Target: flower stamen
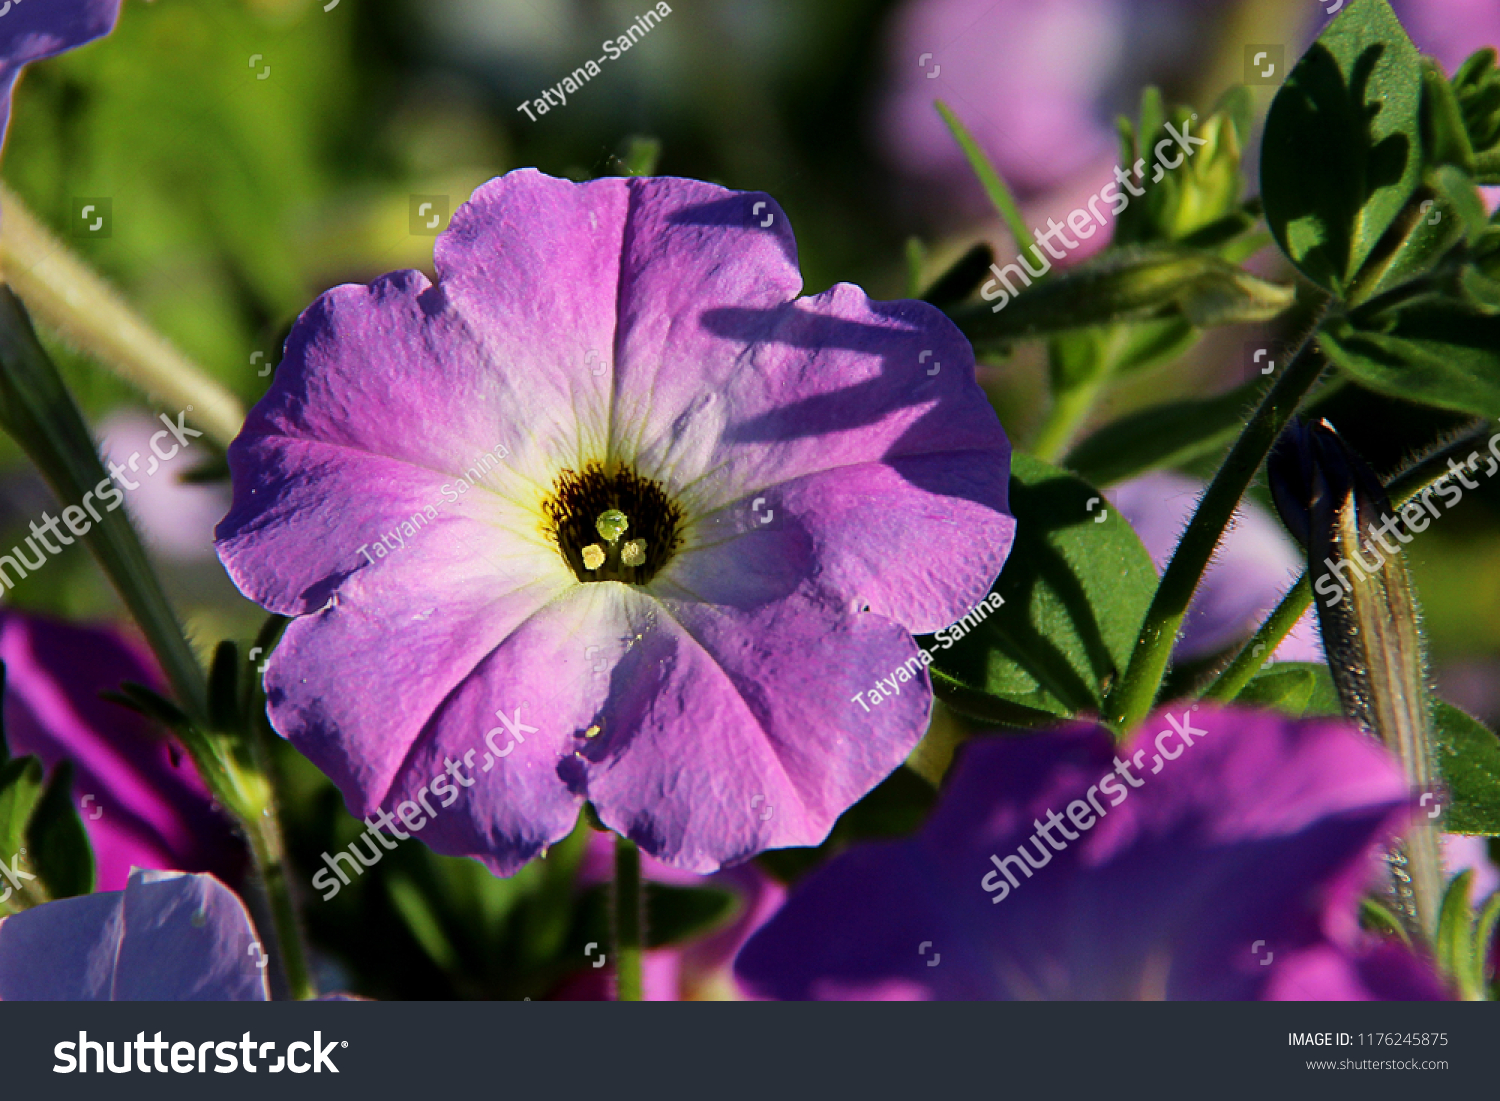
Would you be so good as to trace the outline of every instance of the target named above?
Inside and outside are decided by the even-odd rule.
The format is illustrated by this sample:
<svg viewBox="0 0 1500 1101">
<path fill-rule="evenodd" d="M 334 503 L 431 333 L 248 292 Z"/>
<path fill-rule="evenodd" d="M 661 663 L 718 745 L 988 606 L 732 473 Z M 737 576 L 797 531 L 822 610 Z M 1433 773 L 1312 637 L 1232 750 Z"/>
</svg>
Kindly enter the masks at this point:
<svg viewBox="0 0 1500 1101">
<path fill-rule="evenodd" d="M 623 467 L 608 473 L 599 463 L 589 463 L 581 472 L 563 469 L 542 507 L 543 533 L 552 541 L 579 581 L 618 581 L 630 584 L 645 584 L 665 567 L 681 544 L 682 510 L 660 484 Z"/>
</svg>

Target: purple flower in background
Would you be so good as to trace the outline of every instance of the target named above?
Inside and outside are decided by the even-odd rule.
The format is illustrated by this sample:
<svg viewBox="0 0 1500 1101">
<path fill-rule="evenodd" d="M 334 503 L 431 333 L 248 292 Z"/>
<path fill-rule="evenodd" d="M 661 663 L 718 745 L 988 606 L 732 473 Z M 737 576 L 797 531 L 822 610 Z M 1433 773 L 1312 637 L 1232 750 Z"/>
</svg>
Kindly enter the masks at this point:
<svg viewBox="0 0 1500 1101">
<path fill-rule="evenodd" d="M 810 876 L 740 954 L 735 970 L 753 990 L 783 999 L 892 998 L 976 999 L 1196 999 L 1441 997 L 1441 984 L 1415 956 L 1363 935 L 1356 920 L 1359 896 L 1383 867 L 1374 852 L 1398 830 L 1413 808 L 1399 765 L 1380 745 L 1342 722 L 1289 720 L 1271 712 L 1185 706 L 1159 712 L 1122 748 L 1104 728 L 1077 724 L 1053 735 L 973 738 L 961 748 L 938 807 L 915 839 L 856 846 Z"/>
<path fill-rule="evenodd" d="M 149 654 L 112 628 L 78 626 L 0 609 L 0 660 L 5 663 L 4 727 L 12 756 L 36 755 L 48 769 L 67 759 L 74 767 L 73 794 L 95 852 L 99 890 L 123 889 L 133 868 L 203 870 L 234 878 L 243 864 L 243 850 L 226 819 L 211 809 L 210 798 L 187 757 L 175 762 L 163 736 L 144 719 L 120 705 L 100 698 L 100 692 L 116 691 L 125 680 L 165 690 Z"/>
<path fill-rule="evenodd" d="M 1204 61 L 1203 43 L 1218 37 L 1227 0 L 965 0 L 908 0 L 894 15 L 887 37 L 887 85 L 876 116 L 880 142 L 892 167 L 908 177 L 951 185 L 938 192 L 947 207 L 959 198 L 977 211 L 985 201 L 965 158 L 932 104 L 940 98 L 953 109 L 1012 187 L 1024 195 L 1064 188 L 1072 194 L 1042 198 L 1028 215 L 1044 225 L 1048 215 L 1062 216 L 1107 180 L 1120 151 L 1114 122 L 1121 113 L 1135 119 L 1141 90 L 1146 84 L 1190 85 Z M 1074 254 L 1077 259 L 1106 242 L 1101 234 Z"/>
<path fill-rule="evenodd" d="M 1235 514 L 1233 525 L 1224 537 L 1193 598 L 1173 655 L 1180 661 L 1208 657 L 1248 638 L 1287 592 L 1305 566 L 1305 557 L 1266 509 L 1249 500 Z M 1154 472 L 1107 490 L 1107 495 L 1137 532 L 1160 572 L 1166 566 L 1206 486 L 1196 479 L 1170 472 Z M 1311 609 L 1267 660 L 1322 662 L 1324 658 Z"/>
<path fill-rule="evenodd" d="M 1115 148 L 1114 130 L 1097 104 L 1124 49 L 1126 10 L 1115 0 L 1058 0 L 1045 4 L 1016 0 L 915 0 L 898 11 L 889 36 L 890 88 L 881 110 L 881 133 L 892 164 L 914 175 L 961 177 L 969 171 L 962 153 L 933 106 L 934 99 L 945 100 L 975 136 L 1009 183 L 1025 192 L 1048 187 L 1087 167 Z"/>
<path fill-rule="evenodd" d="M 1474 52 L 1487 46 L 1500 46 L 1500 5 L 1493 0 L 1393 0 L 1393 7 L 1408 33 L 1420 50 L 1437 58 L 1450 76 Z"/>
<path fill-rule="evenodd" d="M 54 901 L 0 920 L 0 1000 L 63 1001 L 268 1001 L 265 957 L 243 904 L 236 895 L 211 875 L 139 870 L 132 873 L 125 889 Z"/>
<path fill-rule="evenodd" d="M 113 29 L 119 14 L 121 0 L 0 0 L 0 141 L 8 124 L 12 89 L 24 65 L 68 51 L 107 34 Z"/>
<path fill-rule="evenodd" d="M 1489 854 L 1489 839 L 1485 836 L 1445 834 L 1441 838 L 1443 860 L 1446 876 L 1453 877 L 1469 869 L 1475 874 L 1470 886 L 1469 899 L 1472 905 L 1478 907 L 1500 887 L 1500 870 L 1491 860 Z"/>
<path fill-rule="evenodd" d="M 917 302 L 878 303 L 847 283 L 804 299 L 788 219 L 769 197 L 677 178 L 610 178 L 577 185 L 524 169 L 482 186 L 435 244 L 436 287 L 414 271 L 328 292 L 296 323 L 274 383 L 229 451 L 235 504 L 218 529 L 220 559 L 244 594 L 294 618 L 266 673 L 272 723 L 338 784 L 356 815 L 395 814 L 437 852 L 475 856 L 506 875 L 570 832 L 586 798 L 606 824 L 677 868 L 706 873 L 770 847 L 818 843 L 841 813 L 904 760 L 924 731 L 932 697 L 911 634 L 953 623 L 983 598 L 1009 550 L 1015 521 L 1005 512 L 1009 445 L 975 378 L 971 348 L 941 312 Z M 850 701 L 867 683 L 914 666 L 913 684 L 874 718 Z"/>
<path fill-rule="evenodd" d="M 148 545 L 166 558 L 183 561 L 212 557 L 214 527 L 229 509 L 229 495 L 224 486 L 186 484 L 180 481 L 182 475 L 200 462 L 205 452 L 182 451 L 169 435 L 163 443 L 161 419 L 139 410 L 121 410 L 110 415 L 98 425 L 102 456 L 107 463 L 117 463 L 136 488 L 125 493 L 126 507 Z M 160 454 L 169 454 L 172 458 L 159 462 Z"/>
</svg>

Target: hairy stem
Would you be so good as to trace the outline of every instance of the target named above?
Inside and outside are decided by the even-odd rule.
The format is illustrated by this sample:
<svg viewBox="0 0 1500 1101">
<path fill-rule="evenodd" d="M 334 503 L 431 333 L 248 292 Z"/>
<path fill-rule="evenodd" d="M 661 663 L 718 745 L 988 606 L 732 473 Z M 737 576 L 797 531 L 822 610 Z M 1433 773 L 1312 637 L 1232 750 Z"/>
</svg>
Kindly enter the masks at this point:
<svg viewBox="0 0 1500 1101">
<path fill-rule="evenodd" d="M 1234 700 L 1269 660 L 1272 653 L 1296 624 L 1311 603 L 1312 591 L 1308 573 L 1304 571 L 1298 580 L 1227 668 L 1218 676 L 1204 693 L 1203 699 L 1226 702 Z"/>
<path fill-rule="evenodd" d="M 1304 341 L 1289 365 L 1268 391 L 1206 491 L 1166 569 L 1149 608 L 1125 674 L 1105 702 L 1103 719 L 1118 730 L 1128 730 L 1141 720 L 1153 704 L 1169 662 L 1171 652 L 1192 597 L 1235 509 L 1274 443 L 1324 366 L 1311 334 Z"/>
<path fill-rule="evenodd" d="M 107 283 L 49 231 L 14 194 L 0 186 L 0 203 L 5 215 L 0 221 L 0 274 L 36 317 L 70 343 L 173 411 L 192 410 L 191 420 L 223 449 L 238 434 L 245 412 L 237 398 L 194 364 L 144 321 Z"/>
</svg>

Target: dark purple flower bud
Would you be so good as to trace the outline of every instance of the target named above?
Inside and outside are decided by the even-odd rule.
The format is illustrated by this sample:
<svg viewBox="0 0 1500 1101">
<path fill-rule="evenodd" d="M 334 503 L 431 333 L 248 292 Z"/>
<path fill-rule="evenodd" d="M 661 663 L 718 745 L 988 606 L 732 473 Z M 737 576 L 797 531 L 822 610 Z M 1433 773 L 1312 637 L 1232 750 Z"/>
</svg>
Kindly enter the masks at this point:
<svg viewBox="0 0 1500 1101">
<path fill-rule="evenodd" d="M 1403 546 L 1412 540 L 1373 471 L 1325 420 L 1309 427 L 1295 422 L 1279 442 L 1268 464 L 1273 495 L 1283 518 L 1309 549 L 1309 566 L 1325 654 L 1345 714 L 1383 742 L 1399 757 L 1414 791 L 1435 794 L 1437 781 L 1426 678 L 1426 661 L 1416 597 L 1404 561 Z M 1431 935 L 1435 930 L 1443 882 L 1436 826 L 1421 819 L 1414 824 L 1394 865 L 1396 900 L 1411 925 Z"/>
</svg>

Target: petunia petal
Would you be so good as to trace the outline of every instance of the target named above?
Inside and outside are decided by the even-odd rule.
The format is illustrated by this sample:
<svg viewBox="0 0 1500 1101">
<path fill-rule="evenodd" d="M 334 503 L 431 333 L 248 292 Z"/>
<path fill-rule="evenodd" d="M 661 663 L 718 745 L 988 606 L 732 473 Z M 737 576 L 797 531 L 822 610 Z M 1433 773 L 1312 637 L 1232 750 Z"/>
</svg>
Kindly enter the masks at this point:
<svg viewBox="0 0 1500 1101">
<path fill-rule="evenodd" d="M 932 694 L 925 673 L 898 683 L 897 670 L 920 669 L 915 644 L 906 630 L 878 615 L 844 615 L 800 595 L 748 609 L 663 596 L 651 624 L 616 668 L 614 689 L 601 717 L 602 735 L 584 750 L 587 792 L 605 823 L 636 840 L 647 853 L 679 867 L 706 873 L 767 848 L 819 844 L 843 811 L 909 756 L 926 727 Z M 899 696 L 861 704 L 855 696 L 873 689 L 867 669 L 889 678 Z M 632 594 L 633 601 L 649 607 L 648 598 Z"/>
<path fill-rule="evenodd" d="M 341 788 L 352 812 L 361 817 L 371 814 L 394 784 L 415 744 L 448 698 L 468 680 L 486 675 L 487 661 L 502 643 L 564 592 L 581 588 L 576 583 L 544 580 L 520 587 L 500 583 L 490 558 L 467 541 L 431 537 L 392 554 L 382 571 L 360 572 L 348 580 L 325 609 L 290 624 L 266 671 L 270 721 Z M 490 707 L 519 704 L 524 701 L 502 699 Z M 584 667 L 581 648 L 572 674 Z M 467 744 L 480 744 L 482 729 Z"/>
<path fill-rule="evenodd" d="M 12 89 L 23 66 L 75 48 L 109 33 L 117 22 L 121 0 L 42 0 L 23 6 L 14 0 L 0 20 L 0 140 L 4 135 L 8 123 Z"/>
<path fill-rule="evenodd" d="M 1371 960 L 1355 921 L 1355 902 L 1376 871 L 1371 848 L 1389 838 L 1411 807 L 1400 770 L 1378 744 L 1337 722 L 1295 722 L 1270 713 L 1204 709 L 1161 713 L 1121 749 L 1101 729 L 1082 727 L 1027 739 L 985 738 L 962 748 L 938 809 L 917 839 L 852 850 L 812 876 L 740 955 L 736 971 L 759 992 L 785 998 L 863 995 L 898 988 L 936 998 L 1250 998 L 1270 994 L 1305 976 L 1306 953 L 1325 948 L 1340 959 L 1346 989 L 1422 989 Z M 1030 851 L 1034 870 L 1000 879 L 996 861 Z M 866 913 L 894 914 L 891 936 L 867 929 Z M 1052 811 L 1063 821 L 1049 846 L 1036 833 Z M 1183 747 L 1184 726 L 1201 733 Z"/>
<path fill-rule="evenodd" d="M 125 707 L 101 698 L 101 693 L 117 691 L 123 681 L 163 688 L 161 676 L 145 650 L 112 628 L 77 625 L 6 610 L 0 612 L 0 659 L 5 663 L 4 728 L 12 755 L 36 755 L 48 769 L 68 760 L 74 768 L 73 794 L 95 853 L 98 890 L 124 889 L 132 867 L 210 870 L 229 878 L 239 874 L 244 852 L 227 817 L 211 809 L 209 794 L 186 757 L 175 760 L 161 733 Z"/>
<path fill-rule="evenodd" d="M 124 890 L 55 901 L 0 920 L 0 1000 L 268 1000 L 263 953 L 242 902 L 211 875 L 137 870 Z"/>
<path fill-rule="evenodd" d="M 499 874 L 508 875 L 573 830 L 585 794 L 575 782 L 570 788 L 565 766 L 584 745 L 608 694 L 627 674 L 618 662 L 620 652 L 637 646 L 633 636 L 643 629 L 641 601 L 630 601 L 624 585 L 576 585 L 515 627 L 450 695 L 415 740 L 387 796 L 387 810 L 401 800 L 420 801 L 420 788 L 444 773 L 448 759 L 465 764 L 473 785 L 457 788 L 456 800 L 445 796 L 420 837 L 437 852 L 478 857 Z"/>
<path fill-rule="evenodd" d="M 984 595 L 1010 548 L 1013 522 L 1005 515 L 1009 445 L 975 379 L 972 349 L 942 312 L 919 302 L 875 303 L 857 288 L 843 283 L 815 297 L 794 300 L 800 284 L 789 236 L 776 235 L 786 218 L 767 199 L 680 180 L 637 181 L 622 265 L 618 378 L 613 411 L 612 453 L 668 486 L 699 521 L 692 537 L 711 544 L 744 530 L 758 498 L 799 518 L 818 540 L 824 580 L 842 599 L 890 616 L 918 631 L 938 629 L 967 613 Z M 684 223 L 715 232 L 682 232 Z M 752 216 L 759 204 L 768 224 Z"/>
</svg>

